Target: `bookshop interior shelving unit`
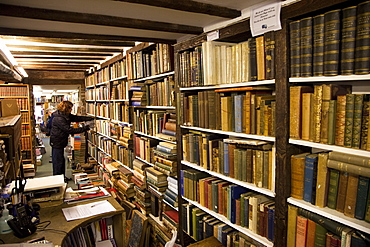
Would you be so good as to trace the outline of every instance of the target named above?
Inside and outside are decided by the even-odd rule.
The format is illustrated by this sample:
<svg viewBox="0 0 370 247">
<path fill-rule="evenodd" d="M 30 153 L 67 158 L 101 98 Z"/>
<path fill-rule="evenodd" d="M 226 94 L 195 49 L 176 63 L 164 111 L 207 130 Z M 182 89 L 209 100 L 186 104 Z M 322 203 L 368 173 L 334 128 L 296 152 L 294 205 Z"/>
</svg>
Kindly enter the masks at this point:
<svg viewBox="0 0 370 247">
<path fill-rule="evenodd" d="M 315 46 L 304 46 L 308 44 L 317 44 L 315 33 L 319 28 L 315 27 L 314 17 L 328 15 L 329 11 L 339 9 L 337 19 L 321 26 L 322 39 L 334 21 L 339 28 L 335 34 L 344 33 L 356 37 L 356 45 L 362 44 L 361 31 L 356 34 L 356 30 L 364 30 L 365 21 L 369 14 L 368 3 L 357 6 L 357 29 L 346 30 L 354 20 L 356 25 L 356 13 L 351 18 L 343 20 L 349 10 L 365 1 L 328 1 L 324 3 L 319 1 L 300 1 L 282 8 L 282 29 L 273 33 L 273 51 L 274 55 L 272 68 L 274 72 L 273 81 L 268 75 L 270 66 L 267 61 L 262 69 L 258 61 L 258 40 L 255 51 L 248 56 L 257 56 L 257 68 L 250 67 L 249 73 L 257 69 L 257 78 L 243 78 L 244 72 L 235 72 L 243 69 L 243 63 L 238 64 L 238 59 L 243 59 L 243 51 L 251 51 L 256 46 L 250 43 L 243 49 L 243 45 L 251 36 L 248 29 L 249 20 L 219 29 L 219 40 L 208 42 L 206 33 L 175 45 L 176 69 L 176 81 L 178 85 L 178 113 L 179 118 L 178 155 L 181 168 L 178 175 L 183 186 L 192 189 L 205 183 L 213 183 L 206 178 L 213 175 L 215 183 L 237 185 L 272 199 L 274 207 L 274 238 L 262 236 L 252 228 L 244 227 L 216 209 L 202 200 L 202 190 L 198 187 L 200 196 L 178 189 L 183 196 L 179 203 L 190 203 L 190 206 L 180 207 L 180 214 L 188 216 L 180 219 L 180 238 L 186 235 L 194 236 L 189 229 L 188 219 L 192 212 L 201 210 L 203 216 L 209 214 L 255 241 L 265 246 L 302 246 L 295 243 L 299 226 L 297 222 L 299 218 L 314 219 L 333 225 L 347 231 L 336 231 L 327 227 L 340 237 L 348 237 L 347 227 L 368 234 L 370 227 L 367 221 L 346 215 L 325 205 L 317 206 L 302 199 L 291 197 L 294 182 L 290 180 L 295 165 L 290 163 L 292 155 L 306 152 L 313 153 L 326 153 L 332 151 L 354 155 L 368 161 L 369 151 L 360 147 L 330 144 L 325 141 L 304 140 L 291 136 L 295 121 L 305 124 L 300 115 L 294 115 L 291 107 L 302 100 L 295 98 L 298 94 L 292 88 L 298 86 L 310 86 L 312 97 L 319 97 L 314 95 L 314 88 L 324 84 L 352 85 L 352 95 L 362 95 L 364 102 L 368 102 L 369 86 L 369 67 L 366 63 L 363 71 L 353 71 L 346 74 L 340 70 L 336 74 L 316 76 L 303 74 L 293 76 L 294 68 L 302 69 L 302 74 L 306 69 L 304 61 L 297 64 L 295 58 L 306 57 L 304 48 L 311 47 L 308 52 L 313 60 Z M 242 143 L 242 140 L 266 141 L 272 144 L 272 183 L 268 188 L 260 188 L 258 184 L 242 181 L 227 171 L 212 167 L 213 163 L 205 163 L 207 157 L 202 157 L 203 149 L 198 147 L 205 144 L 218 146 L 213 140 L 221 139 L 224 143 L 237 142 Z M 273 86 L 274 100 L 265 105 L 258 105 L 267 111 L 261 114 L 269 113 L 271 105 L 272 121 L 271 132 L 261 129 L 254 133 L 238 129 L 235 122 L 243 122 L 238 114 L 239 110 L 232 107 L 240 103 L 238 88 L 251 87 L 255 89 L 245 89 L 244 94 L 248 90 L 256 90 L 269 85 Z M 217 125 L 218 118 L 210 109 L 220 112 L 234 112 L 235 119 L 230 118 L 226 121 L 232 124 L 225 127 Z M 340 53 L 339 47 L 344 46 L 345 39 L 339 38 L 336 50 L 325 45 L 328 55 L 331 48 Z M 271 52 L 268 41 L 270 34 L 264 33 L 265 54 Z M 294 36 L 294 27 L 290 24 L 297 21 L 301 24 L 298 35 Z M 311 18 L 312 23 L 308 25 L 311 29 L 306 31 L 303 20 Z M 265 72 L 265 78 L 259 80 L 258 69 Z M 222 58 L 218 62 L 217 57 L 231 58 L 223 65 Z M 296 209 L 296 215 L 289 210 L 293 205 Z M 234 149 L 234 154 L 228 149 L 229 155 L 240 155 Z M 334 169 L 325 165 L 325 169 L 328 173 Z M 227 92 L 226 88 L 235 88 L 234 92 Z M 233 74 L 227 71 L 231 67 L 235 68 Z M 186 183 L 192 176 L 193 185 Z M 306 178 L 300 177 L 301 187 Z M 307 70 L 315 66 L 315 59 Z M 228 52 L 239 55 L 229 57 Z M 224 99 L 234 94 L 232 100 Z M 300 124 L 298 130 L 307 128 Z M 199 151 L 189 155 L 194 148 Z M 210 121 L 216 117 L 216 124 Z M 368 120 L 361 120 L 360 126 Z M 228 110 L 217 109 L 218 105 L 223 108 Z M 357 236 L 351 235 L 352 239 L 356 240 Z M 360 109 L 366 109 L 366 103 Z M 208 150 L 208 159 L 212 159 Z M 353 47 L 352 56 L 356 53 Z M 214 94 L 217 89 L 220 95 Z M 238 198 L 235 203 L 239 206 Z M 302 168 L 299 173 L 304 174 Z M 214 109 L 208 106 L 215 105 Z M 238 54 L 238 49 L 243 50 Z M 224 119 L 221 113 L 220 119 Z M 345 56 L 342 51 L 341 57 Z"/>
<path fill-rule="evenodd" d="M 22 164 L 24 169 L 31 172 L 30 173 L 33 177 L 36 172 L 34 146 L 35 146 L 34 131 L 33 111 L 30 100 L 31 99 L 30 94 L 31 94 L 29 86 L 26 84 L 0 84 L 0 99 L 14 99 L 17 101 L 20 111 L 22 124 L 21 127 L 21 144 Z"/>
<path fill-rule="evenodd" d="M 97 160 L 100 165 L 104 167 L 104 163 L 113 160 L 119 163 L 129 169 L 132 167 L 132 150 L 128 148 L 131 143 L 131 126 L 129 112 L 128 87 L 126 68 L 126 58 L 121 54 L 102 64 L 100 69 L 87 76 L 85 85 L 86 89 L 85 95 L 86 103 L 86 110 L 87 114 L 96 117 L 96 127 L 94 132 L 90 132 L 88 140 L 88 153 Z"/>
</svg>

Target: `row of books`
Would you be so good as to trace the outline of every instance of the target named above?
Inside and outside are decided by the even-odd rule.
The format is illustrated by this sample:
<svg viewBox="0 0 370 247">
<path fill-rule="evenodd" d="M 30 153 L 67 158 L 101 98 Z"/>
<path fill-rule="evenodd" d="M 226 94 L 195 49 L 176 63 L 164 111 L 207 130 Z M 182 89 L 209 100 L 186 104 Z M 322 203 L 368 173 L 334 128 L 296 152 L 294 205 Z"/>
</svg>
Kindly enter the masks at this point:
<svg viewBox="0 0 370 247">
<path fill-rule="evenodd" d="M 308 246 L 343 247 L 363 247 L 368 246 L 369 239 L 367 235 L 359 231 L 350 228 L 334 221 L 301 208 L 298 208 L 292 205 L 288 205 L 288 227 L 287 246 L 294 246 L 298 247 L 303 246 Z"/>
<path fill-rule="evenodd" d="M 21 112 L 22 123 L 29 123 L 30 121 L 30 113 L 28 112 Z"/>
<path fill-rule="evenodd" d="M 213 236 L 224 246 L 264 246 L 259 243 L 251 239 L 251 238 L 236 230 L 229 225 L 210 215 L 198 208 L 191 204 L 183 204 L 182 209 L 184 213 L 182 214 L 183 230 L 194 239 L 198 242 L 204 239 L 207 239 Z"/>
<path fill-rule="evenodd" d="M 369 74 L 369 53 L 367 52 L 368 40 L 368 32 L 366 28 L 367 22 L 365 21 L 370 10 L 370 5 L 367 1 L 357 5 L 341 9 L 335 9 L 312 17 L 308 17 L 290 23 L 290 49 L 291 71 L 291 77 L 328 76 L 358 74 Z"/>
<path fill-rule="evenodd" d="M 355 155 L 340 153 L 335 151 L 327 153 L 319 153 L 314 154 L 304 153 L 291 156 L 291 197 L 306 201 L 320 207 L 327 207 L 341 212 L 346 216 L 370 222 L 370 210 L 369 179 L 370 175 L 369 158 Z"/>
<path fill-rule="evenodd" d="M 101 70 L 97 71 L 90 75 L 85 78 L 85 86 L 87 87 L 94 86 L 97 84 L 125 76 L 127 75 L 126 70 L 126 60 L 125 58 L 112 64 L 111 65 L 101 69 Z"/>
<path fill-rule="evenodd" d="M 96 114 L 94 114 L 94 115 L 106 118 L 110 118 L 110 110 L 111 108 L 109 103 L 97 103 L 96 106 Z"/>
<path fill-rule="evenodd" d="M 16 99 L 20 110 L 29 110 L 29 108 L 28 99 L 26 98 L 24 99 Z M 61 100 L 57 102 L 63 101 Z"/>
<path fill-rule="evenodd" d="M 168 112 L 169 111 L 156 110 L 136 109 L 134 112 L 134 129 L 139 132 L 149 135 L 158 137 L 162 137 L 165 139 L 169 139 L 173 140 L 176 138 L 172 138 L 168 136 L 176 137 L 176 114 Z"/>
<path fill-rule="evenodd" d="M 28 87 L 24 86 L 2 86 L 0 92 L 0 97 L 28 97 Z"/>
<path fill-rule="evenodd" d="M 180 70 L 179 74 L 180 87 L 204 86 L 246 82 L 259 80 L 274 79 L 275 75 L 274 70 L 274 63 L 275 43 L 274 32 L 268 32 L 262 36 L 249 38 L 248 40 L 240 43 L 232 43 L 213 41 L 203 42 L 201 46 L 179 53 Z"/>
<path fill-rule="evenodd" d="M 164 78 L 159 81 L 159 80 L 153 81 L 155 80 L 148 80 L 145 82 L 146 92 L 146 105 L 149 106 L 175 106 L 174 94 L 175 88 L 175 83 L 173 79 L 173 76 L 169 76 Z"/>
<path fill-rule="evenodd" d="M 232 131 L 240 133 L 255 134 L 270 136 L 274 136 L 275 102 L 275 95 L 271 95 L 271 88 L 267 87 L 241 87 L 243 88 L 225 89 L 220 89 L 213 91 L 201 91 L 196 95 L 186 95 L 183 93 L 180 95 L 182 104 L 181 115 L 181 121 L 184 125 L 212 129 L 216 129 L 226 131 Z M 229 91 L 236 90 L 233 92 Z"/>
<path fill-rule="evenodd" d="M 128 83 L 127 81 L 119 80 L 118 81 L 114 81 L 112 85 L 111 96 L 111 100 L 119 100 L 128 99 Z"/>
<path fill-rule="evenodd" d="M 203 206 L 219 214 L 224 216 L 232 223 L 249 229 L 253 232 L 265 237 L 272 239 L 273 233 L 273 226 L 274 202 L 269 198 L 263 195 L 252 192 L 245 188 L 223 180 L 195 170 L 193 169 L 189 169 L 185 170 L 181 170 L 181 176 L 182 194 L 184 197 L 197 202 Z"/>
<path fill-rule="evenodd" d="M 109 116 L 114 120 L 122 122 L 129 123 L 130 121 L 130 111 L 129 104 L 126 102 L 113 102 L 112 104 L 111 102 L 110 112 Z"/>
<path fill-rule="evenodd" d="M 170 71 L 173 69 L 173 49 L 171 45 L 167 44 L 154 44 L 142 50 L 133 52 L 128 52 L 126 56 L 127 60 L 127 73 L 129 79 L 138 79 L 155 75 Z"/>
<path fill-rule="evenodd" d="M 85 226 L 77 228 L 77 229 L 67 236 L 66 240 L 66 244 L 69 246 L 117 246 L 114 238 L 113 227 L 114 226 L 112 217 L 106 217 L 108 218 L 103 218 L 97 221 L 95 221 Z"/>
<path fill-rule="evenodd" d="M 369 94 L 352 94 L 350 86 L 337 85 L 331 84 L 322 84 L 324 85 L 304 86 L 294 86 L 290 87 L 290 137 L 300 139 L 327 144 L 367 150 L 370 150 L 368 135 L 369 129 L 369 121 L 370 99 Z"/>
<path fill-rule="evenodd" d="M 210 171 L 213 171 L 238 180 L 254 184 L 258 187 L 273 189 L 272 176 L 273 163 L 272 144 L 264 141 L 259 141 L 244 139 L 244 140 L 224 138 L 220 135 L 210 134 L 193 131 L 189 131 L 189 133 L 182 136 L 183 148 L 183 160 L 194 163 Z"/>
<path fill-rule="evenodd" d="M 33 145 L 31 145 L 30 136 L 24 136 L 22 137 L 21 138 L 21 149 L 24 150 L 29 150 L 33 148 Z"/>
<path fill-rule="evenodd" d="M 111 99 L 111 89 L 109 85 L 109 84 L 101 86 L 100 86 L 96 88 L 88 89 L 87 92 L 87 96 L 88 96 L 87 100 L 100 100 L 107 101 Z"/>
<path fill-rule="evenodd" d="M 130 87 L 130 91 L 131 97 L 130 96 L 131 105 L 134 106 L 146 106 L 148 102 L 147 95 L 147 87 L 142 83 L 135 83 L 135 85 L 133 85 Z"/>
<path fill-rule="evenodd" d="M 127 67 L 126 60 L 124 57 L 123 59 L 116 62 L 109 66 L 110 70 L 110 79 L 114 79 L 122 77 L 127 75 Z"/>
</svg>

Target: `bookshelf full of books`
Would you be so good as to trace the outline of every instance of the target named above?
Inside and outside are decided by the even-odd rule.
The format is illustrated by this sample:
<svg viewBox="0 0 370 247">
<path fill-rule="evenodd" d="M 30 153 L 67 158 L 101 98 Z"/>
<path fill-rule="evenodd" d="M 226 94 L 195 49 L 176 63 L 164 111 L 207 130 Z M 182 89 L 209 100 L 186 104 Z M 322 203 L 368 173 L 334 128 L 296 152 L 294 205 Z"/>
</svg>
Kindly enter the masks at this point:
<svg viewBox="0 0 370 247">
<path fill-rule="evenodd" d="M 330 246 L 367 246 L 369 233 L 369 190 L 367 169 L 369 169 L 368 118 L 369 71 L 368 38 L 369 1 L 335 1 L 319 2 L 298 1 L 282 7 L 282 30 L 268 32 L 253 38 L 247 27 L 242 32 L 238 24 L 220 28 L 217 41 L 206 33 L 175 45 L 175 54 L 178 65 L 176 72 L 178 111 L 178 123 L 181 131 L 178 143 L 179 180 L 181 197 L 180 237 L 183 243 L 189 235 L 195 242 L 213 235 L 226 246 L 250 242 L 258 246 Z M 249 19 L 244 24 L 249 27 Z"/>
<path fill-rule="evenodd" d="M 174 74 L 173 47 L 168 44 L 152 44 L 142 43 L 127 51 L 130 84 L 129 95 L 132 109 L 134 136 L 134 148 L 133 175 L 131 179 L 134 185 L 135 195 L 132 201 L 141 212 L 147 217 L 154 230 L 151 235 L 156 246 L 162 246 L 171 239 L 172 231 L 178 229 L 178 205 L 177 154 L 176 131 L 177 125 Z"/>
<path fill-rule="evenodd" d="M 20 111 L 21 118 L 22 122 L 21 127 L 21 145 L 22 163 L 29 172 L 30 176 L 35 176 L 36 170 L 36 158 L 34 148 L 35 139 L 34 131 L 33 121 L 30 120 L 33 115 L 30 99 L 30 90 L 28 84 L 0 84 L 0 99 L 3 100 L 7 99 L 12 100 L 16 100 L 16 104 L 17 104 Z M 8 102 L 11 104 L 13 102 Z"/>
<path fill-rule="evenodd" d="M 274 69 L 274 47 L 273 32 L 257 37 L 246 37 L 246 40 L 232 43 L 206 40 L 197 46 L 181 44 L 175 48 L 179 63 L 178 80 L 178 116 L 181 133 L 179 159 L 181 166 L 179 183 L 182 203 L 180 223 L 184 240 L 190 236 L 196 242 L 214 236 L 225 246 L 241 242 L 263 246 L 274 246 L 275 182 L 275 115 L 276 107 Z"/>
<path fill-rule="evenodd" d="M 132 125 L 130 122 L 130 109 L 128 95 L 127 65 L 126 58 L 123 54 L 119 54 L 100 66 L 97 71 L 90 71 L 85 80 L 87 113 L 96 117 L 94 130 L 88 133 L 88 154 L 99 164 L 99 173 L 104 181 L 104 185 L 111 188 L 115 188 L 117 192 L 114 196 L 121 201 L 131 196 L 132 191 L 126 191 L 129 186 L 120 177 L 127 177 L 132 170 L 133 157 L 132 138 L 133 140 Z M 120 187 L 122 183 L 126 186 L 124 192 Z"/>
<path fill-rule="evenodd" d="M 290 92 L 289 143 L 302 149 L 290 156 L 291 189 L 288 207 L 287 246 L 318 245 L 324 246 L 329 242 L 334 246 L 367 246 L 370 232 L 370 223 L 369 167 L 369 107 L 370 79 L 368 61 L 368 31 L 370 11 L 370 3 L 365 1 L 347 2 L 341 5 L 313 13 L 308 13 L 304 18 L 296 17 L 289 23 L 290 63 L 289 94 Z"/>
</svg>

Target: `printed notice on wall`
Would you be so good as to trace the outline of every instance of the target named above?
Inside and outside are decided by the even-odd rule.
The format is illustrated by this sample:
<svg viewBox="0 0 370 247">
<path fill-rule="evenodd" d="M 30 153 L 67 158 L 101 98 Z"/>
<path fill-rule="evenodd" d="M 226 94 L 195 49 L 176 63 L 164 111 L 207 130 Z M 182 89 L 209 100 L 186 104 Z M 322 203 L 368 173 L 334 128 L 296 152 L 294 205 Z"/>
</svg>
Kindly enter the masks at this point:
<svg viewBox="0 0 370 247">
<path fill-rule="evenodd" d="M 267 32 L 275 30 L 280 30 L 281 28 L 280 16 L 281 8 L 281 3 L 280 1 L 278 2 L 273 2 L 268 4 L 260 5 L 251 8 L 251 14 L 250 25 L 251 31 L 253 36 L 256 36 L 261 35 Z"/>
</svg>

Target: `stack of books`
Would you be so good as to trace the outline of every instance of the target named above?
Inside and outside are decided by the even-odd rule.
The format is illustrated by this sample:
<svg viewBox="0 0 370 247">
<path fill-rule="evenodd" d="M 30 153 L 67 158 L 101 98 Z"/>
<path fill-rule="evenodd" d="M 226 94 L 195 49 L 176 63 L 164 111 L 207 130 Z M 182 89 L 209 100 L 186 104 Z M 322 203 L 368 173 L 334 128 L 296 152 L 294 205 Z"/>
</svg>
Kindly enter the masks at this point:
<svg viewBox="0 0 370 247">
<path fill-rule="evenodd" d="M 132 106 L 143 106 L 147 105 L 146 93 L 146 89 L 144 85 L 139 85 L 135 86 L 131 86 L 130 89 L 130 90 L 132 93 L 131 102 Z"/>
<path fill-rule="evenodd" d="M 168 186 L 167 176 L 163 173 L 159 171 L 152 167 L 149 167 L 145 169 L 146 173 L 146 177 L 147 185 L 151 187 L 160 192 L 165 192 Z"/>
<path fill-rule="evenodd" d="M 101 198 L 109 197 L 110 193 L 102 187 L 95 187 L 90 189 L 78 190 L 74 190 L 70 187 L 66 189 L 65 193 L 64 202 L 68 203 L 69 204 L 86 201 Z"/>
</svg>

